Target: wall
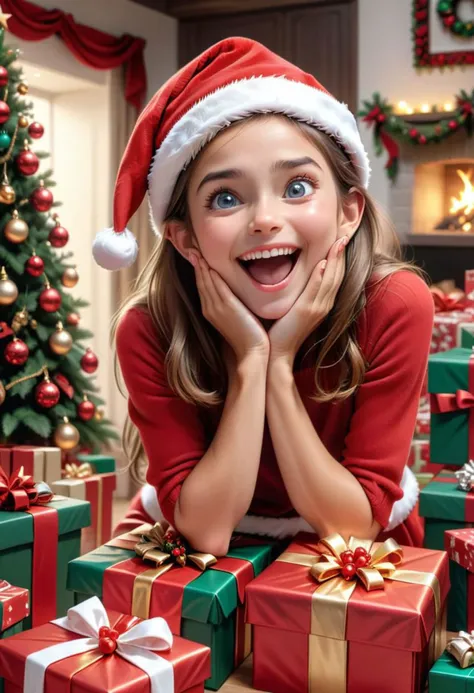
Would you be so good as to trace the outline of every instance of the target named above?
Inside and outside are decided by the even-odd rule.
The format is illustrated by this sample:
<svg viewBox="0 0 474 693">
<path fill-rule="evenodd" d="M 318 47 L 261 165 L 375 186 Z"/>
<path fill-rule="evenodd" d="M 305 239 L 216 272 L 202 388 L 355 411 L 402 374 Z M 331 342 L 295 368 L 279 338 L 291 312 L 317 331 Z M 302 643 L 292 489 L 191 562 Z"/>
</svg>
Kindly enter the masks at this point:
<svg viewBox="0 0 474 693">
<path fill-rule="evenodd" d="M 453 96 L 464 88 L 470 92 L 473 88 L 474 74 L 474 67 L 427 71 L 417 71 L 412 65 L 411 12 L 412 0 L 359 0 L 359 103 L 377 91 L 390 102 L 395 104 L 404 100 L 412 106 L 423 103 L 435 103 L 454 102 Z M 386 159 L 384 155 L 376 157 L 373 149 L 371 131 L 361 123 L 362 136 L 372 162 L 372 179 L 369 190 L 384 207 L 388 208 L 390 183 L 384 169 Z M 446 37 L 438 31 L 435 37 L 437 42 L 436 50 L 446 50 Z M 434 5 L 437 0 L 429 0 Z"/>
</svg>

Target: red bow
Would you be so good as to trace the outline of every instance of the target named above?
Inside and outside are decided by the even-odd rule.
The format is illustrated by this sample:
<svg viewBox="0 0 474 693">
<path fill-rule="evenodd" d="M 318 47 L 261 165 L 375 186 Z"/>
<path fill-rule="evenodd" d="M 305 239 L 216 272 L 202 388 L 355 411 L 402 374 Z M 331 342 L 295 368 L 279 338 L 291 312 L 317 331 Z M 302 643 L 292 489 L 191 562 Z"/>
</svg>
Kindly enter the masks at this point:
<svg viewBox="0 0 474 693">
<path fill-rule="evenodd" d="M 430 289 L 433 297 L 436 313 L 440 312 L 463 311 L 466 307 L 466 294 L 460 289 L 456 289 L 448 293 L 444 293 L 440 288 L 433 286 Z"/>
<path fill-rule="evenodd" d="M 440 414 L 466 409 L 474 408 L 474 394 L 464 390 L 459 390 L 453 394 L 431 394 L 431 413 Z"/>
<path fill-rule="evenodd" d="M 8 478 L 3 469 L 0 468 L 0 510 L 17 511 L 22 511 L 26 510 L 32 505 L 43 505 L 48 503 L 52 499 L 53 494 L 49 486 L 43 482 L 35 483 L 33 477 L 24 474 L 24 470 L 22 466 L 19 471 L 15 472 Z"/>
</svg>

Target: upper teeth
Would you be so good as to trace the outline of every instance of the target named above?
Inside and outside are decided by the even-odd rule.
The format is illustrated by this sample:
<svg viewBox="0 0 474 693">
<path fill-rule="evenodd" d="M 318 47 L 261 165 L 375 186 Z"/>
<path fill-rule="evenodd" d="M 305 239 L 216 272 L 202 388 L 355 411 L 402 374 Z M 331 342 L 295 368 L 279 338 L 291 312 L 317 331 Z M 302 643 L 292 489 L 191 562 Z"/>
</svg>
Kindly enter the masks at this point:
<svg viewBox="0 0 474 693">
<path fill-rule="evenodd" d="M 269 250 L 250 252 L 238 258 L 243 261 L 256 260 L 258 259 L 274 257 L 280 255 L 284 255 L 293 254 L 296 250 L 296 248 L 280 248 L 274 248 Z"/>
</svg>

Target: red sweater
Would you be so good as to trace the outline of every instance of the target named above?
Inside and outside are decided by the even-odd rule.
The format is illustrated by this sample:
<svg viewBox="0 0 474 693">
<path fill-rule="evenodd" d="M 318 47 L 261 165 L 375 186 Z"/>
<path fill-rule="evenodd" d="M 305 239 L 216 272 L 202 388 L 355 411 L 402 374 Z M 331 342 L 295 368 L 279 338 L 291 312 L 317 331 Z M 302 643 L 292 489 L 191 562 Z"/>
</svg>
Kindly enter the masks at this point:
<svg viewBox="0 0 474 693">
<path fill-rule="evenodd" d="M 399 271 L 375 285 L 367 285 L 367 305 L 358 319 L 358 340 L 365 358 L 369 365 L 363 383 L 352 397 L 338 403 L 317 403 L 309 399 L 314 381 L 313 371 L 305 367 L 294 373 L 296 385 L 317 433 L 331 455 L 338 460 L 358 479 L 370 501 L 374 518 L 383 528 L 387 526 L 393 504 L 403 496 L 399 483 L 409 454 L 422 384 L 425 376 L 433 323 L 433 302 L 429 289 L 421 279 L 409 271 Z M 217 427 L 222 408 L 205 417 L 202 409 L 181 400 L 168 386 L 163 357 L 150 316 L 141 308 L 133 308 L 123 318 L 117 331 L 117 351 L 123 376 L 129 395 L 129 414 L 140 433 L 148 460 L 147 482 L 157 489 L 159 504 L 166 519 L 173 525 L 174 509 L 184 480 L 205 453 Z M 278 467 L 267 424 L 265 424 L 262 452 L 255 493 L 249 512 L 258 515 L 278 517 L 295 515 Z M 420 545 L 422 540 L 421 526 L 415 510 L 402 525 L 391 533 L 400 543 Z"/>
</svg>

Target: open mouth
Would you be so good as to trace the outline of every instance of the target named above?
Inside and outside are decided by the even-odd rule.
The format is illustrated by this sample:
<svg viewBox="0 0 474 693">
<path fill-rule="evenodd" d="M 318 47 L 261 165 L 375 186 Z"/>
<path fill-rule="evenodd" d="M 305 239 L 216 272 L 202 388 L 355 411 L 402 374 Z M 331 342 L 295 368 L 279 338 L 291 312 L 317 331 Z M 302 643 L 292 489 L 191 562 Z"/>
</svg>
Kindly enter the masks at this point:
<svg viewBox="0 0 474 693">
<path fill-rule="evenodd" d="M 257 259 L 247 260 L 238 259 L 239 264 L 256 282 L 264 286 L 271 286 L 279 284 L 289 277 L 297 262 L 302 249 L 298 249 L 291 254 L 283 255 L 278 255 L 271 257 Z"/>
</svg>

